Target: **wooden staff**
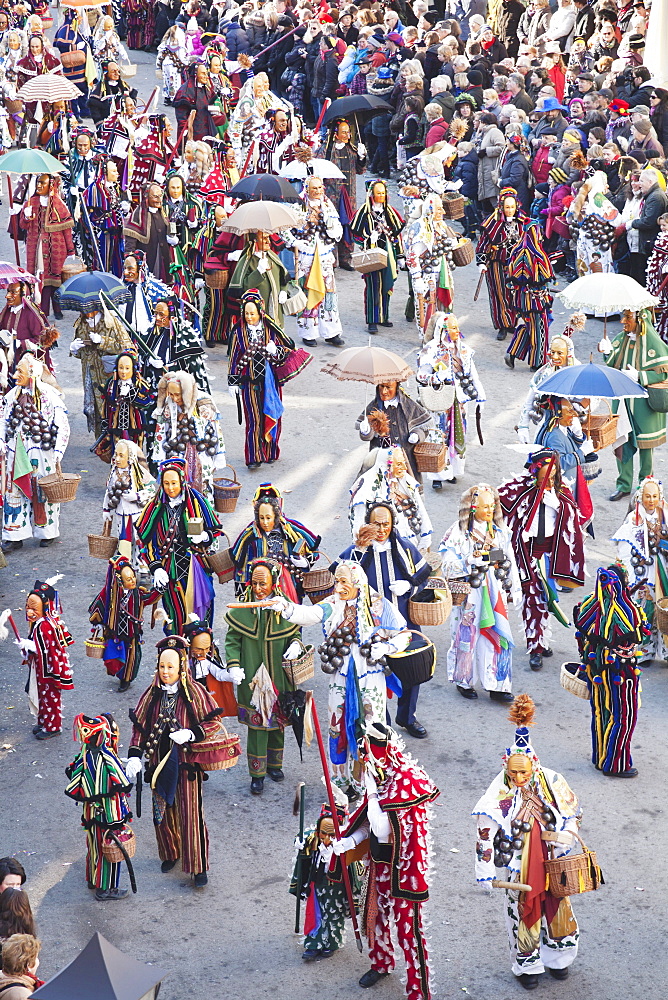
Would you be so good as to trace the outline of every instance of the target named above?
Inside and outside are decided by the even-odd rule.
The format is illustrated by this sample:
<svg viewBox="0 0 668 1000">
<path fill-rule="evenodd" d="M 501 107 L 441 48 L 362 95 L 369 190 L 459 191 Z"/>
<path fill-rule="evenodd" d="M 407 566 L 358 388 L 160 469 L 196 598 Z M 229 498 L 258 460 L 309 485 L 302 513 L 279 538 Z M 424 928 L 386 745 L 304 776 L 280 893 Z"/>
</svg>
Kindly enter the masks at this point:
<svg viewBox="0 0 668 1000">
<path fill-rule="evenodd" d="M 300 933 L 301 889 L 303 858 L 301 846 L 300 846 L 297 861 L 297 876 L 298 888 L 296 901 L 295 924 L 295 933 Z M 295 802 L 299 810 L 299 843 L 302 844 L 304 837 L 305 795 L 305 782 L 300 782 L 298 786 Z"/>
<path fill-rule="evenodd" d="M 473 302 L 477 301 L 482 285 L 484 277 L 486 272 L 481 270 L 477 285 L 474 293 Z"/>
<path fill-rule="evenodd" d="M 532 890 L 532 886 L 521 882 L 511 882 L 503 880 L 495 880 L 491 883 L 493 887 L 530 893 Z"/>
</svg>

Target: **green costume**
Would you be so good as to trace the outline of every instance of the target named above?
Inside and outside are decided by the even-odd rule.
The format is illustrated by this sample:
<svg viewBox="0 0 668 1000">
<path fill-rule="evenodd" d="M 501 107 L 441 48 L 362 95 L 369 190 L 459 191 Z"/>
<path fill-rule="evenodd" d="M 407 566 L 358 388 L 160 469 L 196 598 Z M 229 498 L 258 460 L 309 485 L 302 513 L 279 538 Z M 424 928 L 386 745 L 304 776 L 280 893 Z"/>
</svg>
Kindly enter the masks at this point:
<svg viewBox="0 0 668 1000">
<path fill-rule="evenodd" d="M 280 292 L 285 290 L 289 279 L 288 272 L 276 254 L 270 249 L 260 256 L 256 251 L 255 238 L 253 234 L 242 254 L 233 273 L 227 292 L 228 309 L 232 302 L 240 301 L 243 294 L 251 289 L 257 289 L 265 304 L 265 314 L 283 330 L 284 326 L 284 318 L 282 305 L 279 301 Z M 263 273 L 257 268 L 262 258 L 270 265 Z"/>
<path fill-rule="evenodd" d="M 299 637 L 300 629 L 272 611 L 262 608 L 234 608 L 225 615 L 228 628 L 225 643 L 227 667 L 241 667 L 246 677 L 237 687 L 238 720 L 248 727 L 247 750 L 249 772 L 252 778 L 265 777 L 268 768 L 277 770 L 283 766 L 284 730 L 279 721 L 275 705 L 266 723 L 260 711 L 250 703 L 253 693 L 251 683 L 263 663 L 278 694 L 294 690 L 282 666 L 283 655 L 295 638 Z"/>
<path fill-rule="evenodd" d="M 634 397 L 624 400 L 631 428 L 628 438 L 621 449 L 621 458 L 617 457 L 618 473 L 616 488 L 623 493 L 630 493 L 633 485 L 633 457 L 636 451 L 640 452 L 639 483 L 652 474 L 653 462 L 653 449 L 666 442 L 666 414 L 651 409 L 646 397 Z M 668 377 L 668 348 L 655 331 L 649 310 L 643 310 L 638 313 L 638 330 L 635 335 L 623 331 L 613 340 L 612 351 L 606 356 L 606 364 L 623 372 L 629 365 L 638 371 L 638 381 L 641 387 L 664 382 Z M 619 401 L 614 401 L 613 412 L 618 412 Z"/>
</svg>

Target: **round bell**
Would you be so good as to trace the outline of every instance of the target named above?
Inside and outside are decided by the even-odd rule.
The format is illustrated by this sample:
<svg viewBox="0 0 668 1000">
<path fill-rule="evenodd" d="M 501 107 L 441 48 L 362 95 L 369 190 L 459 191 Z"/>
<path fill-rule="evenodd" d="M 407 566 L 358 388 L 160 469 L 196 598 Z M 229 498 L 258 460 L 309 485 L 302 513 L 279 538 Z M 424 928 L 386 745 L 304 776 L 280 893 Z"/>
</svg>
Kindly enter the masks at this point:
<svg viewBox="0 0 668 1000">
<path fill-rule="evenodd" d="M 519 838 L 515 838 L 512 842 L 512 846 L 514 851 L 518 851 L 522 849 L 523 845 L 523 841 Z"/>
</svg>

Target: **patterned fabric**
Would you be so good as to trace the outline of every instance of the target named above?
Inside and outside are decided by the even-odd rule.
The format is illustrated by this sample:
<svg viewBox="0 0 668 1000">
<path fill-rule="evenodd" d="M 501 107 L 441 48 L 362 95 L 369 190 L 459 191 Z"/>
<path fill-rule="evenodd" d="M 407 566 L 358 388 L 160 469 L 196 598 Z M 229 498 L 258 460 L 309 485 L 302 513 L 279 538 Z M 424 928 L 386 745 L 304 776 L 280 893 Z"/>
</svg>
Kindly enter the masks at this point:
<svg viewBox="0 0 668 1000">
<path fill-rule="evenodd" d="M 395 959 L 391 931 L 393 924 L 398 930 L 397 936 L 405 958 L 407 971 L 406 994 L 408 1000 L 426 1000 L 430 999 L 428 956 L 423 924 L 421 903 L 393 897 L 391 893 L 390 865 L 382 862 L 374 862 L 376 896 L 378 908 L 373 931 L 373 944 L 370 951 L 371 968 L 382 973 L 391 973 L 395 968 Z"/>
</svg>

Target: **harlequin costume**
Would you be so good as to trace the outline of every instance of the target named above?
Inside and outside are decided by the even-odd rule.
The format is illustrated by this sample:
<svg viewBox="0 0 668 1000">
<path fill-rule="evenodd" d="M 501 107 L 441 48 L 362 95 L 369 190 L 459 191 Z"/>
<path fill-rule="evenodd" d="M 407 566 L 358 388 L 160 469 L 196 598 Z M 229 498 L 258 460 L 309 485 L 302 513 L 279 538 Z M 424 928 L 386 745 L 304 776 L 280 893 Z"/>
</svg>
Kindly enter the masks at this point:
<svg viewBox="0 0 668 1000">
<path fill-rule="evenodd" d="M 188 483 L 186 477 L 186 462 L 182 459 L 171 459 L 160 466 L 160 480 L 156 496 L 148 502 L 136 522 L 135 529 L 142 544 L 142 554 L 152 573 L 160 567 L 169 575 L 169 582 L 162 593 L 162 604 L 168 619 L 164 629 L 171 633 L 181 633 L 189 612 L 193 612 L 210 623 L 213 617 L 214 592 L 211 572 L 202 558 L 217 546 L 216 540 L 222 531 L 216 514 L 205 497 Z M 162 478 L 167 471 L 176 471 L 181 481 L 181 494 L 171 501 L 163 489 Z M 194 518 L 202 518 L 207 540 L 202 544 L 193 544 L 188 538 L 187 521 Z"/>
<path fill-rule="evenodd" d="M 296 520 L 287 518 L 283 512 L 283 498 L 278 488 L 270 483 L 261 483 L 253 498 L 254 520 L 243 529 L 230 549 L 235 568 L 235 588 L 240 595 L 250 583 L 250 567 L 253 561 L 259 558 L 269 558 L 276 561 L 281 567 L 281 588 L 284 595 L 300 604 L 305 594 L 301 582 L 302 572 L 311 568 L 319 557 L 318 550 L 321 539 Z M 274 513 L 274 526 L 267 532 L 258 524 L 259 508 L 263 503 L 271 506 Z"/>
<path fill-rule="evenodd" d="M 263 778 L 267 773 L 276 781 L 283 765 L 285 717 L 281 702 L 281 696 L 294 690 L 282 665 L 285 652 L 300 633 L 299 627 L 283 618 L 270 608 L 230 608 L 225 617 L 228 629 L 225 641 L 225 654 L 228 668 L 239 667 L 244 671 L 244 678 L 237 687 L 238 720 L 248 727 L 247 746 L 248 771 L 252 779 Z M 258 559 L 248 567 L 250 572 L 257 566 L 265 566 L 272 576 L 273 594 L 280 594 L 280 568 L 272 559 Z M 249 583 L 243 599 L 249 601 L 254 600 Z"/>
<path fill-rule="evenodd" d="M 264 300 L 257 289 L 251 289 L 241 297 L 240 321 L 231 333 L 228 386 L 237 387 L 245 422 L 245 461 L 248 466 L 255 466 L 265 462 L 271 463 L 280 457 L 279 443 L 282 426 L 282 386 L 301 372 L 313 358 L 304 350 L 295 351 L 295 344 L 265 312 Z M 257 325 L 250 326 L 245 317 L 245 305 L 252 302 L 258 310 L 259 318 Z M 273 351 L 269 348 L 270 344 L 276 347 Z"/>
<path fill-rule="evenodd" d="M 504 767 L 472 810 L 478 824 L 475 869 L 477 882 L 488 886 L 495 880 L 520 882 L 532 886 L 532 892 L 505 891 L 505 920 L 512 959 L 512 972 L 528 990 L 538 983 L 533 979 L 548 969 L 556 979 L 566 978 L 568 969 L 577 956 L 579 931 L 568 897 L 560 899 L 553 897 L 546 885 L 545 860 L 569 854 L 580 823 L 581 811 L 576 797 L 561 774 L 543 767 L 531 745 L 528 727 L 533 724 L 534 706 L 528 695 L 517 695 L 508 716 L 517 727 L 513 744 L 502 756 Z M 530 763 L 532 776 L 521 787 L 512 782 L 507 772 L 509 762 L 518 760 Z M 546 842 L 541 835 L 545 832 L 563 835 L 563 841 Z"/>
<path fill-rule="evenodd" d="M 135 368 L 138 364 L 135 352 L 124 351 L 117 356 L 114 372 L 103 387 L 102 394 L 105 402 L 104 413 L 104 422 L 113 454 L 117 441 L 121 439 L 133 441 L 143 450 L 148 421 L 148 408 L 154 401 L 154 395 L 149 384 Z M 129 359 L 133 366 L 133 374 L 130 380 L 122 380 L 117 372 L 120 359 Z"/>
<path fill-rule="evenodd" d="M 579 652 L 582 663 L 580 674 L 587 681 L 590 695 L 592 746 L 592 760 L 596 768 L 608 776 L 635 777 L 638 772 L 632 765 L 631 742 L 637 719 L 640 690 L 640 646 L 651 633 L 642 609 L 636 605 L 628 587 L 624 572 L 611 567 L 598 569 L 595 591 L 574 608 L 574 621 Z"/>
<path fill-rule="evenodd" d="M 582 524 L 583 518 L 569 489 L 562 484 L 558 457 L 555 452 L 545 449 L 531 454 L 526 464 L 527 474 L 503 483 L 498 490 L 501 504 L 510 532 L 522 590 L 522 617 L 530 658 L 536 657 L 533 669 L 540 669 L 542 655 L 549 650 L 549 615 L 551 610 L 563 624 L 563 614 L 559 611 L 554 583 L 572 589 L 585 583 L 585 563 Z M 555 477 L 553 489 L 548 489 L 546 485 L 553 472 Z M 538 474 L 541 469 L 546 469 L 545 477 L 539 486 Z"/>
<path fill-rule="evenodd" d="M 67 649 L 74 641 L 61 619 L 61 608 L 55 584 L 61 577 L 57 576 L 46 581 L 36 581 L 28 596 L 36 595 L 42 602 L 42 615 L 30 625 L 29 636 L 30 648 L 26 647 L 29 676 L 27 688 L 30 710 L 37 718 L 37 725 L 33 731 L 37 738 L 44 739 L 62 732 L 62 691 L 74 689 L 72 669 Z"/>
<path fill-rule="evenodd" d="M 554 280 L 554 273 L 550 259 L 542 245 L 540 230 L 536 224 L 527 224 L 517 244 L 508 250 L 508 259 L 505 272 L 517 323 L 513 338 L 509 346 L 506 361 L 512 368 L 515 359 L 525 360 L 534 371 L 546 364 L 548 353 L 548 333 L 551 320 L 551 307 L 553 299 L 547 285 Z"/>
<path fill-rule="evenodd" d="M 81 750 L 73 762 L 65 769 L 69 782 L 65 790 L 66 795 L 82 806 L 81 826 L 87 831 L 86 877 L 88 888 L 96 890 L 96 899 L 103 901 L 110 899 L 121 899 L 127 895 L 127 890 L 119 888 L 122 863 L 109 861 L 103 854 L 103 844 L 110 831 L 117 836 L 125 831 L 127 825 L 132 819 L 127 795 L 132 787 L 118 756 L 118 728 L 112 716 L 105 714 L 95 718 L 79 715 L 75 718 L 73 728 L 75 740 L 82 742 Z"/>
<path fill-rule="evenodd" d="M 387 252 L 387 263 L 382 269 L 363 274 L 364 288 L 365 316 L 370 332 L 374 333 L 378 325 L 390 326 L 389 315 L 390 299 L 398 273 L 398 258 L 403 255 L 403 247 L 401 235 L 405 222 L 387 200 L 387 184 L 383 181 L 377 180 L 368 183 L 365 202 L 355 215 L 350 228 L 354 242 L 358 247 L 369 248 L 372 231 L 378 234 L 377 247 Z M 373 200 L 373 191 L 377 184 L 382 184 L 385 189 L 386 201 L 378 206 Z"/>
<path fill-rule="evenodd" d="M 205 688 L 191 678 L 187 665 L 187 643 L 182 637 L 171 635 L 158 642 L 159 655 L 166 649 L 178 651 L 180 663 L 179 680 L 173 685 L 162 685 L 157 669 L 153 681 L 130 714 L 133 729 L 128 752 L 129 760 L 145 758 L 145 780 L 152 790 L 154 828 L 163 872 L 171 870 L 180 857 L 183 872 L 197 876 L 205 874 L 209 867 L 209 839 L 203 811 L 202 784 L 204 778 L 202 766 L 197 760 L 197 754 L 212 746 L 219 731 L 221 711 Z M 195 738 L 181 745 L 170 739 L 170 734 L 186 729 Z"/>
<path fill-rule="evenodd" d="M 0 331 L 7 333 L 10 346 L 9 352 L 12 370 L 14 369 L 25 352 L 29 350 L 41 355 L 43 348 L 44 335 L 47 323 L 42 311 L 33 300 L 27 284 L 23 284 L 23 296 L 18 307 L 5 306 L 0 313 Z M 47 364 L 51 367 L 49 358 Z"/>
<path fill-rule="evenodd" d="M 529 220 L 517 201 L 517 193 L 514 188 L 506 187 L 499 192 L 497 208 L 481 225 L 481 234 L 476 247 L 476 261 L 478 265 L 484 264 L 487 268 L 485 275 L 487 283 L 492 324 L 498 332 L 498 339 L 505 339 L 508 333 L 514 331 L 517 320 L 507 274 L 512 249 L 521 239 L 524 227 Z M 513 198 L 518 206 L 514 218 L 506 219 L 503 210 L 503 203 L 506 198 Z"/>
<path fill-rule="evenodd" d="M 102 264 L 102 270 L 113 274 L 120 278 L 123 273 L 123 264 L 125 249 L 123 231 L 124 222 L 121 187 L 117 182 L 107 181 L 106 176 L 107 163 L 113 158 L 105 156 L 99 159 L 96 179 L 85 191 L 83 195 L 94 231 Z"/>
<path fill-rule="evenodd" d="M 404 954 L 406 965 L 406 995 L 409 1000 L 427 1000 L 431 997 L 428 956 L 422 909 L 429 896 L 430 856 L 430 805 L 440 794 L 439 790 L 420 766 L 403 749 L 395 734 L 381 723 L 371 721 L 359 751 L 366 771 L 364 801 L 354 814 L 339 844 L 347 851 L 358 845 L 367 844 L 368 876 L 360 908 L 360 924 L 368 940 L 371 968 L 360 981 L 360 986 L 369 987 L 394 970 L 395 964 L 392 929 Z"/>
</svg>

